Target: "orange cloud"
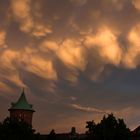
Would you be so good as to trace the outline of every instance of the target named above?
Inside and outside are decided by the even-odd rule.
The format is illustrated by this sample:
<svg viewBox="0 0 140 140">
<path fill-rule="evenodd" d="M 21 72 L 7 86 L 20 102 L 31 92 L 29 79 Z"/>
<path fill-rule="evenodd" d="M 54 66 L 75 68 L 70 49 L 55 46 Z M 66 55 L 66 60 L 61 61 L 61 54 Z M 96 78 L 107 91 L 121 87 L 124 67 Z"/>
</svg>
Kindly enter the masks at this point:
<svg viewBox="0 0 140 140">
<path fill-rule="evenodd" d="M 19 21 L 21 25 L 20 28 L 22 31 L 29 32 L 31 31 L 34 23 L 33 24 L 33 19 L 31 14 L 31 10 L 30 3 L 31 5 L 31 0 L 12 0 L 11 3 L 11 7 L 13 14 L 16 19 L 17 20 Z"/>
<path fill-rule="evenodd" d="M 6 36 L 6 32 L 4 31 L 0 31 L 0 47 L 4 48 L 2 47 L 6 48 L 7 46 L 5 42 Z"/>
<path fill-rule="evenodd" d="M 47 52 L 47 53 L 51 51 L 51 52 L 56 53 L 56 51 L 57 51 L 59 47 L 58 43 L 54 42 L 56 41 L 44 40 L 40 45 L 39 47 L 41 51 L 46 52 Z"/>
<path fill-rule="evenodd" d="M 41 9 L 37 8 L 36 8 L 34 13 L 31 11 L 34 10 L 31 2 L 33 1 L 31 0 L 12 0 L 11 3 L 11 8 L 13 16 L 17 22 L 18 21 L 20 24 L 20 30 L 26 33 L 30 33 L 32 36 L 39 37 L 43 37 L 47 35 L 45 34 L 52 33 L 51 28 L 50 26 L 46 25 L 45 24 L 40 22 L 38 18 L 41 14 L 39 10 Z"/>
<path fill-rule="evenodd" d="M 24 50 L 26 51 L 25 52 L 22 57 L 21 61 L 24 65 L 24 69 L 37 75 L 41 77 L 50 80 L 48 79 L 52 80 L 56 80 L 57 78 L 57 74 L 54 68 L 53 63 L 52 61 L 48 59 L 44 59 L 40 56 L 35 53 L 36 51 L 37 50 L 33 50 L 28 48 Z"/>
<path fill-rule="evenodd" d="M 135 68 L 139 65 L 140 61 L 139 62 L 140 52 L 140 38 L 139 40 L 140 32 L 140 24 L 138 24 L 132 28 L 127 37 L 129 44 L 129 45 L 126 52 L 124 56 L 123 62 L 124 62 L 125 67 L 130 68 Z"/>
<path fill-rule="evenodd" d="M 132 3 L 137 10 L 140 10 L 140 1 L 138 0 L 132 0 Z"/>
<path fill-rule="evenodd" d="M 2 78 L 8 80 L 12 82 L 18 86 L 23 87 L 25 86 L 21 79 L 20 80 L 19 72 L 17 68 L 17 64 L 16 61 L 19 60 L 20 56 L 19 58 L 20 55 L 19 52 L 13 50 L 7 49 L 2 53 L 2 55 L 0 57 L 0 62 L 1 64 L 0 69 L 5 72 L 7 73 L 5 74 L 4 75 L 1 71 L 0 78 Z"/>
<path fill-rule="evenodd" d="M 19 57 L 19 53 L 16 51 L 8 49 L 7 49 L 1 54 L 0 59 L 1 65 L 5 68 L 6 68 L 10 70 L 16 70 L 16 68 L 14 64 L 14 62 L 16 59 L 19 60 L 17 58 Z"/>
<path fill-rule="evenodd" d="M 86 59 L 86 51 L 84 47 L 82 46 L 81 41 L 77 40 L 68 39 L 64 40 L 62 44 L 59 44 L 59 46 L 56 52 L 56 55 L 59 59 L 69 70 L 68 70 L 64 73 L 65 79 L 70 80 L 68 81 L 76 82 L 78 78 L 79 72 L 79 71 L 83 71 L 82 72 L 86 69 L 87 60 Z"/>
<path fill-rule="evenodd" d="M 51 27 L 47 26 L 42 25 L 44 24 L 39 23 L 35 23 L 35 26 L 32 32 L 32 35 L 36 37 L 43 37 L 47 35 L 45 34 L 49 34 L 52 33 Z"/>
<path fill-rule="evenodd" d="M 30 59 L 28 62 L 26 60 L 25 63 L 26 70 L 36 74 L 37 75 L 43 78 L 54 80 L 58 79 L 57 78 L 57 75 L 55 71 L 51 60 L 45 60 L 41 58 L 36 56 L 35 58 L 35 56 L 31 58 Z"/>
<path fill-rule="evenodd" d="M 19 68 L 25 69 L 27 71 L 33 73 L 38 76 L 44 78 L 48 80 L 56 80 L 57 78 L 57 74 L 54 68 L 52 61 L 48 59 L 46 60 L 41 57 L 38 55 L 36 55 L 36 50 L 27 48 L 29 49 L 27 49 L 19 51 L 7 49 L 4 51 L 0 57 L 1 66 L 0 67 L 1 70 L 6 72 L 6 74 L 1 73 L 0 75 L 0 79 L 5 79 L 9 81 L 10 81 L 18 86 L 22 87 L 26 87 L 26 86 L 21 79 L 21 78 L 19 74 L 20 73 Z"/>
<path fill-rule="evenodd" d="M 89 48 L 94 48 L 99 54 L 102 60 L 105 64 L 112 64 L 116 66 L 118 66 L 120 63 L 122 55 L 122 51 L 117 41 L 117 37 L 113 33 L 108 27 L 103 27 L 101 28 L 100 28 L 96 35 L 88 35 L 86 36 L 85 45 Z"/>
<path fill-rule="evenodd" d="M 64 41 L 59 47 L 58 51 L 56 52 L 58 57 L 67 67 L 71 68 L 75 68 L 79 70 L 84 71 L 86 66 L 86 60 L 85 51 L 83 47 L 82 46 L 81 42 L 69 39 L 65 40 Z"/>
</svg>

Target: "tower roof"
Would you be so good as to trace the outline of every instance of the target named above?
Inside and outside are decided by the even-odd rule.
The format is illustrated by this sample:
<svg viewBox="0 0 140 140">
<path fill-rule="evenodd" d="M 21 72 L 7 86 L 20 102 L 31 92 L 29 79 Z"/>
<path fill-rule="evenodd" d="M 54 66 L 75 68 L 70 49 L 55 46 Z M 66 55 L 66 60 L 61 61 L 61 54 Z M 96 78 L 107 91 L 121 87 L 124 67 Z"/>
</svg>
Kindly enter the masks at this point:
<svg viewBox="0 0 140 140">
<path fill-rule="evenodd" d="M 31 104 L 29 104 L 26 98 L 24 91 L 24 88 L 20 97 L 17 102 L 13 103 L 11 103 L 11 108 L 8 110 L 14 110 L 18 109 L 25 110 L 33 111 L 34 113 L 34 111 Z"/>
</svg>

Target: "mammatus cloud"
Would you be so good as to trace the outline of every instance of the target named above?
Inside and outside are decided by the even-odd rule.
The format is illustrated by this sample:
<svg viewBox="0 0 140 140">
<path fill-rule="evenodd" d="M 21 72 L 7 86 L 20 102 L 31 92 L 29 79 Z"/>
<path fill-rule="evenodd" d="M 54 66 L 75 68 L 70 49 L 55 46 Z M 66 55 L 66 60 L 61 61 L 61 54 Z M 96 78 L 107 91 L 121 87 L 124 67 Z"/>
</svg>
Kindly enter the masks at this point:
<svg viewBox="0 0 140 140">
<path fill-rule="evenodd" d="M 10 50 L 15 52 L 19 54 L 14 60 L 15 66 L 8 65 L 14 68 L 18 72 L 19 67 L 40 77 L 49 80 L 59 80 L 60 77 L 64 77 L 64 79 L 71 81 L 78 81 L 81 72 L 85 75 L 91 79 L 95 81 L 104 73 L 106 65 L 112 65 L 116 67 L 133 68 L 137 66 L 137 62 L 135 60 L 138 55 L 138 45 L 135 44 L 139 32 L 136 28 L 140 27 L 133 25 L 128 32 L 125 37 L 128 39 L 126 41 L 128 46 L 126 52 L 119 39 L 119 38 L 123 31 L 122 31 L 117 28 L 114 28 L 113 21 L 110 27 L 107 21 L 106 23 L 102 18 L 103 11 L 99 10 L 91 11 L 86 9 L 87 15 L 94 15 L 96 12 L 102 22 L 95 29 L 91 21 L 98 16 L 92 16 L 90 20 L 86 16 L 88 23 L 85 24 L 85 27 L 88 26 L 87 30 L 85 29 L 83 33 L 81 27 L 79 20 L 76 16 L 79 13 L 73 14 L 69 14 L 69 12 L 66 12 L 66 16 L 64 15 L 62 16 L 60 11 L 56 14 L 54 10 L 53 16 L 57 16 L 59 18 L 55 19 L 49 17 L 45 17 L 43 11 L 44 9 L 42 1 L 38 2 L 38 1 L 33 2 L 32 0 L 12 0 L 10 3 L 11 17 L 10 22 L 18 22 L 20 31 L 26 33 L 29 39 L 32 43 L 32 45 L 26 45 L 23 49 L 19 50 Z M 123 10 L 123 7 L 126 2 L 116 1 L 101 1 L 98 6 L 102 6 L 105 8 L 110 4 L 114 6 L 114 8 L 116 4 L 118 10 L 114 12 L 117 12 Z M 69 3 L 72 7 L 71 8 L 75 9 L 74 4 L 78 5 L 80 9 L 78 10 L 82 10 L 83 6 L 92 2 L 89 0 L 70 0 L 65 3 Z M 58 76 L 59 70 L 57 66 L 58 61 L 62 63 L 64 68 L 63 76 Z M 0 44 L 3 44 L 6 37 L 6 33 L 2 31 L 1 35 Z M 68 33 L 63 32 L 63 29 L 61 25 L 64 21 L 65 25 L 67 25 L 64 30 L 71 29 L 66 32 Z M 57 40 L 58 32 L 58 28 L 62 28 L 62 31 L 64 34 L 59 33 L 60 35 Z M 135 7 L 136 0 L 133 0 L 131 4 Z M 106 21 L 111 20 L 111 18 L 106 15 Z M 63 16 L 68 17 L 64 20 L 61 20 Z M 14 59 L 10 57 L 6 59 L 10 59 Z M 51 2 L 47 3 L 51 5 L 52 7 Z M 51 32 L 50 36 L 47 35 Z M 55 24 L 56 21 L 59 24 Z M 24 67 L 21 65 L 24 64 Z M 104 9 L 105 11 L 108 9 Z M 28 46 L 30 46 L 28 50 Z M 61 67 L 61 65 L 58 66 Z"/>
<path fill-rule="evenodd" d="M 35 3 L 34 5 L 32 0 L 12 0 L 11 3 L 11 9 L 13 18 L 18 22 L 19 22 L 20 26 L 20 30 L 26 33 L 29 33 L 34 36 L 38 37 L 47 36 L 45 35 L 52 32 L 49 26 L 44 24 L 39 21 L 40 17 L 41 19 L 40 6 L 38 2 L 37 4 L 39 5 L 35 5 L 36 3 L 37 2 L 33 2 Z"/>
<path fill-rule="evenodd" d="M 132 0 L 132 3 L 137 10 L 140 11 L 140 1 L 138 0 Z"/>
<path fill-rule="evenodd" d="M 6 40 L 5 42 L 6 36 L 6 32 L 4 31 L 0 31 L 0 48 L 6 48 L 7 47 L 6 44 Z"/>
<path fill-rule="evenodd" d="M 28 72 L 30 72 L 44 79 L 49 80 L 60 80 L 58 76 L 59 70 L 56 65 L 57 61 L 60 61 L 64 66 L 65 71 L 60 75 L 64 75 L 65 79 L 71 81 L 77 81 L 81 72 L 88 76 L 88 71 L 90 71 L 90 79 L 94 80 L 98 80 L 106 65 L 112 65 L 116 67 L 135 68 L 139 63 L 138 59 L 139 53 L 139 24 L 131 29 L 127 36 L 128 42 L 128 46 L 125 52 L 118 41 L 118 37 L 119 35 L 114 32 L 106 26 L 102 26 L 102 27 L 98 29 L 96 33 L 88 34 L 78 38 L 77 40 L 75 39 L 66 38 L 61 42 L 46 39 L 42 41 L 36 48 L 32 46 L 36 45 L 34 43 L 19 50 L 14 50 L 7 48 L 1 53 L 1 60 L 3 67 L 2 69 L 6 69 L 7 67 L 13 71 L 9 79 L 14 79 L 13 81 L 18 85 L 24 85 L 21 78 L 20 79 L 19 70 L 20 68 Z M 1 42 L 3 44 L 5 39 L 5 35 L 3 32 Z M 6 78 L 8 76 L 1 76 Z M 90 61 L 93 59 L 95 61 Z"/>
<path fill-rule="evenodd" d="M 37 50 L 32 49 L 28 48 L 25 48 L 25 52 L 22 56 L 21 54 L 21 63 L 25 64 L 24 65 L 25 70 L 26 70 L 35 74 L 41 77 L 50 80 L 48 79 L 52 80 L 56 80 L 57 78 L 57 74 L 54 68 L 52 61 L 48 59 L 48 61 L 46 58 L 46 60 L 41 57 L 42 56 L 37 55 L 37 51 L 36 53 Z"/>
<path fill-rule="evenodd" d="M 11 3 L 11 8 L 13 15 L 15 19 L 15 20 L 19 21 L 21 25 L 20 28 L 22 31 L 29 32 L 31 31 L 33 26 L 34 26 L 33 19 L 31 14 L 31 10 L 30 3 L 31 5 L 31 0 L 12 0 Z"/>
<path fill-rule="evenodd" d="M 0 71 L 1 71 L 0 76 L 3 81 L 6 80 L 10 81 L 17 85 L 18 86 L 24 86 L 24 85 L 21 79 L 20 80 L 19 72 L 16 65 L 16 61 L 14 60 L 17 60 L 19 56 L 18 52 L 17 52 L 10 50 L 6 49 L 2 54 L 0 57 L 1 66 L 1 70 Z"/>
<path fill-rule="evenodd" d="M 105 64 L 109 63 L 117 66 L 118 65 L 120 64 L 121 59 L 122 55 L 122 51 L 117 41 L 117 37 L 113 33 L 108 27 L 101 27 L 97 33 L 95 36 L 95 34 L 86 36 L 85 45 L 90 48 L 93 48 L 98 53 L 102 60 Z"/>
<path fill-rule="evenodd" d="M 82 41 L 73 39 L 66 39 L 59 43 L 60 42 L 46 40 L 41 43 L 39 47 L 41 51 L 46 52 L 46 54 L 51 55 L 51 57 L 53 57 L 57 58 L 57 60 L 61 61 L 61 63 L 65 66 L 66 70 L 68 67 L 69 71 L 68 74 L 65 75 L 67 80 L 74 81 L 76 81 L 79 74 L 78 74 L 79 72 L 77 71 L 81 71 L 81 72 L 85 70 L 87 61 L 86 58 L 86 50 L 82 45 Z M 57 69 L 56 70 L 57 72 Z"/>
<path fill-rule="evenodd" d="M 139 65 L 140 61 L 139 63 L 140 51 L 140 42 L 139 38 L 140 34 L 140 24 L 138 24 L 134 26 L 129 33 L 127 37 L 129 44 L 128 49 L 127 47 L 126 52 L 124 56 L 124 63 L 126 67 L 131 68 L 135 68 Z"/>
<path fill-rule="evenodd" d="M 70 39 L 66 39 L 61 43 L 53 41 L 46 40 L 41 43 L 40 48 L 40 50 L 49 54 L 50 53 L 52 53 L 52 56 L 56 55 L 57 58 L 67 67 L 71 69 L 77 69 L 83 71 L 85 70 L 86 64 L 86 54 L 85 50 L 86 51 L 82 45 L 82 41 L 78 40 Z"/>
<path fill-rule="evenodd" d="M 75 69 L 74 79 L 77 79 L 79 74 L 77 72 L 79 71 L 84 72 L 84 71 L 89 69 L 87 65 L 91 60 L 89 59 L 94 59 L 94 62 L 89 64 L 95 67 L 92 74 L 93 74 L 92 79 L 98 79 L 94 77 L 98 77 L 103 70 L 105 65 L 110 64 L 117 66 L 119 66 L 122 58 L 122 50 L 118 44 L 116 35 L 110 29 L 106 27 L 101 27 L 97 33 L 95 34 L 90 34 L 77 39 L 66 39 L 61 43 L 59 43 L 55 41 L 51 41 L 47 40 L 43 41 L 40 46 L 40 50 L 45 52 L 49 54 L 50 52 L 54 57 L 54 55 L 73 73 L 73 69 Z M 69 76 L 71 75 L 69 72 Z M 73 78 L 71 79 L 70 77 L 71 81 Z"/>
<path fill-rule="evenodd" d="M 85 69 L 86 64 L 85 51 L 81 43 L 81 42 L 74 40 L 76 41 L 68 39 L 64 41 L 60 46 L 58 52 L 57 50 L 57 55 L 60 60 L 68 67 L 73 68 L 71 67 L 78 69 L 82 71 Z"/>
<path fill-rule="evenodd" d="M 36 54 L 36 50 L 28 48 L 25 48 L 25 49 L 21 51 L 7 50 L 4 51 L 1 57 L 1 59 L 3 62 L 3 64 L 4 68 L 8 67 L 9 69 L 14 70 L 18 70 L 18 67 L 22 67 L 26 70 L 36 74 L 41 77 L 49 79 L 55 79 L 57 78 L 57 74 L 56 73 L 53 69 L 53 65 L 51 61 L 52 60 L 45 60 L 40 56 L 39 56 Z"/>
</svg>

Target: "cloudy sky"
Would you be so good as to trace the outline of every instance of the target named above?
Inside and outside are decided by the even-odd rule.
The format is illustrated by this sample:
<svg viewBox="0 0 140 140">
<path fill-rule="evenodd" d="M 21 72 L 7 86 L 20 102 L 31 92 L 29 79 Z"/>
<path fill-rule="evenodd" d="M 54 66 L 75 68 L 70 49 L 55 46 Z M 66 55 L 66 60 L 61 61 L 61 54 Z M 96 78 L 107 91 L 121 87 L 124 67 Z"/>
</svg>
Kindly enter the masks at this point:
<svg viewBox="0 0 140 140">
<path fill-rule="evenodd" d="M 94 120 L 97 122 L 101 119 L 103 115 L 112 112 L 118 117 L 124 118 L 128 126 L 132 129 L 140 124 L 140 0 L 0 0 L 0 107 L 0 119 L 1 121 L 9 114 L 7 110 L 10 106 L 10 103 L 17 100 L 21 93 L 23 87 L 25 87 L 25 91 L 29 102 L 33 104 L 36 111 L 33 120 L 33 125 L 36 130 L 42 133 L 47 133 L 53 128 L 58 132 L 69 132 L 72 126 L 76 126 L 78 132 L 85 132 L 85 122 L 88 120 Z"/>
</svg>

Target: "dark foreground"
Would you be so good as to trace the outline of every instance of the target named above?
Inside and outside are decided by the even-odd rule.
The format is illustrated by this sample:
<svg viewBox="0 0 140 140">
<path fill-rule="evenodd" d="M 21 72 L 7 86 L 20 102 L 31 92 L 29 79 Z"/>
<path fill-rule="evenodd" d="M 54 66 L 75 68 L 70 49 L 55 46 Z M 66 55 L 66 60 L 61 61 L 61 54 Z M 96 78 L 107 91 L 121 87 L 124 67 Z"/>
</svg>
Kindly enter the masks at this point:
<svg viewBox="0 0 140 140">
<path fill-rule="evenodd" d="M 42 135 L 39 133 L 35 132 L 31 125 L 26 124 L 24 121 L 20 120 L 14 120 L 10 118 L 6 118 L 3 122 L 0 123 L 0 140 L 140 140 L 140 127 L 137 127 L 135 130 L 131 131 L 130 130 L 126 125 L 123 120 L 124 119 L 116 119 L 113 114 L 109 114 L 108 116 L 104 116 L 102 120 L 98 123 L 97 124 L 93 121 L 87 121 L 86 123 L 86 127 L 87 131 L 86 132 L 82 134 L 78 134 L 75 127 L 72 127 L 70 132 L 67 133 L 57 134 L 54 129 L 49 133 L 51 134 Z"/>
</svg>

